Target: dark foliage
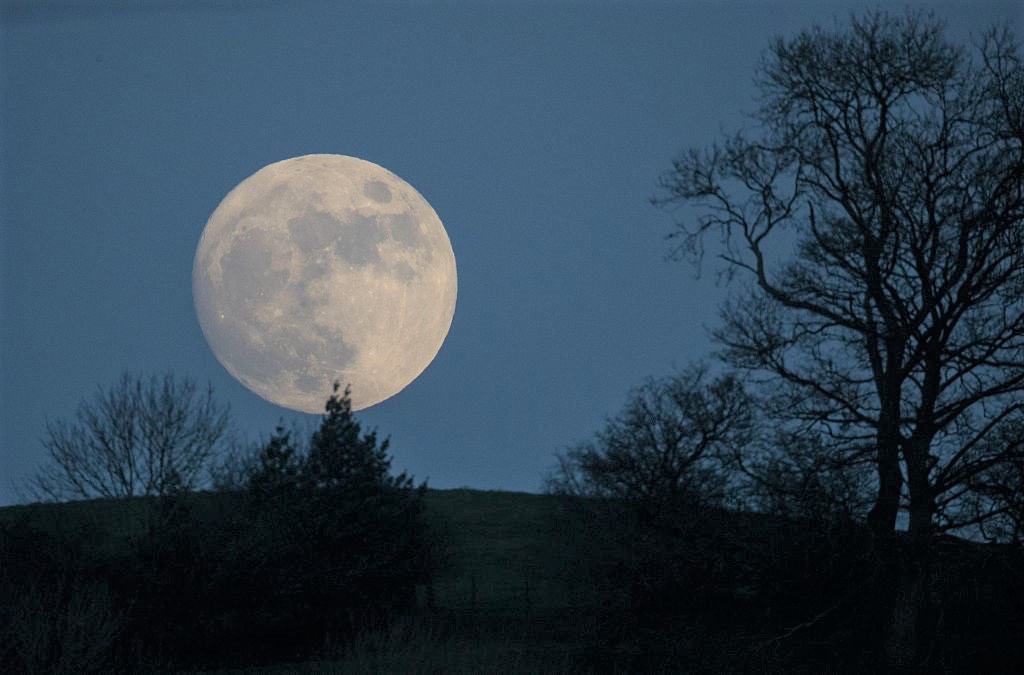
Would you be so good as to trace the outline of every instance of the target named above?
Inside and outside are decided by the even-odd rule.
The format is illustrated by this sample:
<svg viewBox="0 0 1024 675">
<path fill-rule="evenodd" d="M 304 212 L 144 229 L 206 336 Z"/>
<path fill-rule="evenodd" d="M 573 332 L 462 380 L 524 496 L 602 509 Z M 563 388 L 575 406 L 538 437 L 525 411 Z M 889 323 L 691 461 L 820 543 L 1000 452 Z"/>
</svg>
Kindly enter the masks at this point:
<svg viewBox="0 0 1024 675">
<path fill-rule="evenodd" d="M 857 503 L 862 469 L 873 469 L 872 506 L 864 515 L 889 561 L 901 561 L 887 616 L 877 616 L 890 664 L 908 669 L 929 660 L 939 625 L 929 593 L 936 571 L 931 549 L 939 534 L 977 531 L 1017 538 L 1015 487 L 1024 444 L 1019 433 L 1024 417 L 1024 79 L 1019 45 L 1008 29 L 991 28 L 970 52 L 947 40 L 941 20 L 919 11 L 894 16 L 878 10 L 854 17 L 843 30 L 815 28 L 773 41 L 758 72 L 759 104 L 750 129 L 705 150 L 694 148 L 678 159 L 663 180 L 660 204 L 697 206 L 697 219 L 678 223 L 679 252 L 701 260 L 708 236 L 719 240 L 724 275 L 745 282 L 721 309 L 722 324 L 713 333 L 727 363 L 763 383 L 765 408 L 785 430 L 810 431 L 824 461 L 804 465 L 829 478 L 825 497 L 837 486 Z M 915 544 L 907 554 L 892 543 L 902 513 Z M 791 484 L 803 467 L 782 459 L 780 479 Z"/>
<path fill-rule="evenodd" d="M 117 603 L 109 585 L 110 571 L 87 545 L 97 533 L 87 526 L 73 533 L 46 526 L 25 514 L 0 523 L 0 672 L 93 673 L 111 672 L 119 665 L 119 646 L 124 638 L 126 625 L 123 608 Z"/>
<path fill-rule="evenodd" d="M 561 532 L 562 579 L 590 604 L 586 640 L 595 655 L 588 669 L 612 660 L 638 672 L 663 671 L 668 663 L 685 663 L 691 672 L 779 671 L 784 672 L 886 672 L 895 667 L 908 672 L 968 672 L 982 662 L 992 669 L 1006 664 L 1011 634 L 1023 625 L 1009 599 L 1024 590 L 1023 563 L 1010 549 L 986 548 L 953 538 L 926 542 L 902 536 L 879 537 L 868 527 L 859 508 L 868 499 L 854 469 L 840 458 L 832 463 L 828 443 L 808 434 L 757 433 L 758 418 L 751 414 L 752 401 L 733 375 L 706 382 L 706 371 L 698 367 L 633 391 L 623 413 L 607 422 L 594 440 L 563 455 L 547 486 L 563 499 L 557 527 Z M 910 631 L 918 650 L 913 663 L 892 664 L 890 645 L 895 625 Z M 956 649 L 963 641 L 982 638 L 965 615 L 986 624 L 986 644 L 1003 645 L 1000 653 Z M 776 451 L 748 456 L 752 437 L 782 441 Z M 1004 598 L 966 599 L 964 595 L 1000 586 L 1008 590 Z M 914 615 L 905 620 L 892 614 L 908 604 L 907 594 L 914 594 Z M 996 621 L 980 618 L 987 605 Z M 981 560 L 1001 560 L 999 568 Z"/>
<path fill-rule="evenodd" d="M 347 395 L 334 394 L 305 454 L 280 427 L 252 460 L 245 490 L 209 495 L 180 491 L 163 497 L 138 500 L 131 506 L 139 521 L 111 546 L 101 546 L 83 531 L 52 534 L 28 522 L 9 526 L 2 536 L 2 591 L 5 595 L 4 659 L 17 666 L 3 671 L 100 672 L 245 665 L 307 659 L 328 643 L 339 644 L 368 627 L 384 625 L 413 605 L 416 586 L 430 580 L 432 545 L 424 517 L 425 484 L 416 488 L 406 475 L 391 476 L 385 441 L 379 444 L 375 432 L 364 433 L 351 413 Z M 27 614 L 44 617 L 30 625 L 10 627 Z M 42 603 L 45 613 L 33 612 L 27 601 Z"/>
<path fill-rule="evenodd" d="M 303 473 L 303 482 L 313 490 L 330 490 L 340 488 L 347 490 L 368 490 L 372 492 L 393 487 L 408 488 L 413 484 L 404 474 L 394 477 L 389 475 L 390 461 L 385 453 L 390 442 L 386 439 L 379 443 L 375 431 L 362 433 L 360 424 L 352 417 L 348 387 L 342 396 L 337 395 L 339 386 L 335 383 L 335 394 L 331 396 L 326 405 L 326 414 L 320 427 L 313 435 Z"/>
<path fill-rule="evenodd" d="M 868 519 L 879 536 L 893 533 L 901 510 L 906 510 L 913 535 L 923 538 L 1001 517 L 1004 496 L 985 489 L 993 467 L 1007 467 L 1020 460 L 1019 428 L 1024 416 L 1024 82 L 1020 48 L 1009 30 L 993 28 L 970 51 L 949 41 L 938 18 L 918 11 L 896 16 L 877 11 L 854 17 L 843 29 L 813 28 L 771 43 L 758 74 L 759 106 L 749 129 L 705 150 L 692 149 L 663 177 L 660 204 L 698 206 L 697 219 L 678 223 L 679 251 L 700 258 L 709 236 L 720 240 L 724 274 L 745 283 L 721 310 L 722 323 L 714 334 L 729 364 L 763 381 L 778 422 L 814 430 L 829 439 L 828 454 L 852 466 L 872 463 L 877 486 Z"/>
<path fill-rule="evenodd" d="M 686 505 L 639 508 L 620 502 L 461 490 L 429 493 L 431 521 L 443 516 L 453 522 L 454 569 L 439 579 L 437 611 L 421 611 L 379 631 L 363 632 L 350 647 L 324 652 L 315 638 L 321 624 L 310 622 L 286 561 L 261 560 L 271 529 L 252 528 L 245 494 L 194 494 L 171 511 L 180 522 L 158 541 L 127 525 L 122 516 L 136 514 L 145 502 L 90 502 L 0 509 L 0 672 L 154 672 L 277 664 L 272 670 L 354 672 L 536 672 L 970 673 L 1015 672 L 1024 655 L 1019 635 L 1024 631 L 1024 561 L 1019 550 L 946 538 L 935 545 L 928 591 L 936 635 L 920 668 L 897 671 L 887 666 L 877 646 L 890 595 L 898 591 L 911 544 L 905 536 L 881 548 L 863 526 L 833 522 L 822 529 L 812 521 Z M 330 664 L 300 664 L 312 654 L 326 656 Z M 130 529 L 137 533 L 134 546 L 126 547 L 122 536 Z M 277 531 L 278 543 L 294 535 Z"/>
<path fill-rule="evenodd" d="M 587 604 L 580 634 L 589 654 L 580 667 L 599 672 L 613 662 L 620 672 L 684 672 L 887 673 L 940 673 L 1011 672 L 1024 655 L 1016 635 L 1024 628 L 1024 618 L 1017 609 L 1024 598 L 1024 559 L 1019 549 L 944 537 L 925 557 L 929 573 L 921 577 L 930 605 L 915 620 L 924 648 L 916 664 L 893 666 L 885 649 L 893 596 L 904 591 L 908 575 L 923 558 L 905 534 L 882 544 L 863 523 L 833 520 L 826 522 L 666 502 L 565 498 L 558 517 L 564 538 L 562 577 Z"/>
</svg>

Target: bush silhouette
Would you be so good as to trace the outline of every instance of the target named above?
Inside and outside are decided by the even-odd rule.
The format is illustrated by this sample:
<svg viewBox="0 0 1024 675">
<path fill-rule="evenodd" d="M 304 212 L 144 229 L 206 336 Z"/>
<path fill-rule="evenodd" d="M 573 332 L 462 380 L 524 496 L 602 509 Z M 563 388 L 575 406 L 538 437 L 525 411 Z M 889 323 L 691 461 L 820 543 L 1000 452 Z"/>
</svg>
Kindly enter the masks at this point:
<svg viewBox="0 0 1024 675">
<path fill-rule="evenodd" d="M 162 530 L 151 533 L 135 545 L 133 573 L 122 585 L 126 593 L 138 593 L 147 600 L 133 612 L 134 625 L 143 627 L 144 640 L 174 657 L 175 665 L 257 662 L 306 658 L 326 642 L 342 642 L 364 627 L 383 624 L 413 604 L 416 584 L 427 581 L 430 571 L 429 540 L 423 513 L 424 484 L 416 488 L 406 475 L 391 476 L 386 440 L 379 443 L 375 432 L 364 433 L 352 414 L 347 390 L 339 395 L 337 389 L 326 404 L 326 412 L 305 453 L 280 426 L 251 462 L 244 490 L 218 495 L 219 508 L 200 514 L 194 509 L 178 508 Z"/>
</svg>

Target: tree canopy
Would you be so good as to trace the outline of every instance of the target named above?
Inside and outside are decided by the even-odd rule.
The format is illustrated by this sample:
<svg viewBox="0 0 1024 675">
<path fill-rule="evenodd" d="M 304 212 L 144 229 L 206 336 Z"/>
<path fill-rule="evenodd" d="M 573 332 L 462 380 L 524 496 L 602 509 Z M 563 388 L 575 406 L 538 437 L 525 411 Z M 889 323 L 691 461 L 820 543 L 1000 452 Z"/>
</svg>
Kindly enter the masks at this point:
<svg viewBox="0 0 1024 675">
<path fill-rule="evenodd" d="M 48 421 L 43 441 L 49 460 L 34 477 L 34 489 L 42 496 L 53 499 L 70 498 L 120 498 L 136 496 L 162 496 L 194 488 L 227 432 L 229 411 L 214 400 L 212 388 L 199 389 L 193 380 L 170 375 L 146 377 L 125 373 L 113 386 L 98 388 L 92 399 L 79 402 L 74 421 Z"/>
<path fill-rule="evenodd" d="M 824 439 L 850 463 L 871 461 L 877 477 L 877 494 L 868 519 L 878 533 L 893 532 L 901 505 L 909 508 L 911 532 L 920 536 L 981 521 L 995 512 L 963 509 L 972 481 L 999 465 L 1020 460 L 1021 442 L 1007 442 L 1006 430 L 1020 424 L 1024 409 L 1024 78 L 1019 49 L 1008 29 L 992 29 L 972 51 L 949 42 L 940 21 L 927 14 L 890 15 L 879 11 L 852 20 L 848 30 L 813 29 L 773 43 L 759 70 L 760 98 L 752 129 L 706 149 L 690 149 L 663 178 L 659 204 L 696 206 L 698 218 L 678 221 L 676 253 L 701 258 L 710 235 L 719 235 L 725 275 L 741 287 L 723 309 L 715 336 L 727 361 L 771 386 L 772 414 Z"/>
</svg>

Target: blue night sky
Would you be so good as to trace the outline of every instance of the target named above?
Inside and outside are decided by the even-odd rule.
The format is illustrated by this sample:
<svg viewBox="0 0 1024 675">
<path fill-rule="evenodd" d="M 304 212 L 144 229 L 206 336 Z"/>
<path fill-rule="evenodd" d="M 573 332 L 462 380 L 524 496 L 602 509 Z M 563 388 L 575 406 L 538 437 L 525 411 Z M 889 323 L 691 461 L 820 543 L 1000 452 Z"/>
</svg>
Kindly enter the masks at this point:
<svg viewBox="0 0 1024 675">
<path fill-rule="evenodd" d="M 829 26 L 874 3 L 796 2 L 579 3 L 441 2 L 397 3 L 186 1 L 0 2 L 0 505 L 17 500 L 15 488 L 44 456 L 40 441 L 46 419 L 71 419 L 77 403 L 127 370 L 145 374 L 170 372 L 213 384 L 219 401 L 230 405 L 237 435 L 255 440 L 283 422 L 317 419 L 276 407 L 249 392 L 223 369 L 204 341 L 192 303 L 192 259 L 205 222 L 226 193 L 260 167 L 310 152 L 352 155 L 380 164 L 412 184 L 433 206 L 448 230 L 459 268 L 458 304 L 449 336 L 432 365 L 400 394 L 357 415 L 392 440 L 393 466 L 435 486 L 538 491 L 555 452 L 590 435 L 623 405 L 629 387 L 712 352 L 706 333 L 723 293 L 709 273 L 696 280 L 692 266 L 665 260 L 674 216 L 649 205 L 660 175 L 683 147 L 711 143 L 721 130 L 737 129 L 754 103 L 753 71 L 770 38 L 819 23 Z M 1021 36 L 1024 20 L 1017 1 L 925 3 L 948 21 L 950 37 L 964 42 L 994 22 L 1009 22 Z"/>
</svg>

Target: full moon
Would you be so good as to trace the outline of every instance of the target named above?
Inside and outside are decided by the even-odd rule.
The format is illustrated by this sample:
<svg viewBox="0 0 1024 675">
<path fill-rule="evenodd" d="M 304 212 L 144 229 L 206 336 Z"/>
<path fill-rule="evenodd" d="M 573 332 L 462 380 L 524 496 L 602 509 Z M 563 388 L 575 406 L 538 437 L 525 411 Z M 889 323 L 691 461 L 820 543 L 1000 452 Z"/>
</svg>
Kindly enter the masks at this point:
<svg viewBox="0 0 1024 675">
<path fill-rule="evenodd" d="M 364 409 L 395 395 L 418 377 L 436 356 L 451 326 L 457 295 L 456 263 L 447 233 L 434 210 L 414 188 L 393 173 L 373 163 L 349 156 L 320 154 L 292 158 L 266 166 L 239 184 L 225 197 L 208 220 L 196 252 L 193 269 L 193 294 L 200 326 L 214 354 L 228 372 L 254 393 L 277 405 L 302 412 L 321 413 L 335 381 L 351 387 L 352 409 Z"/>
</svg>

